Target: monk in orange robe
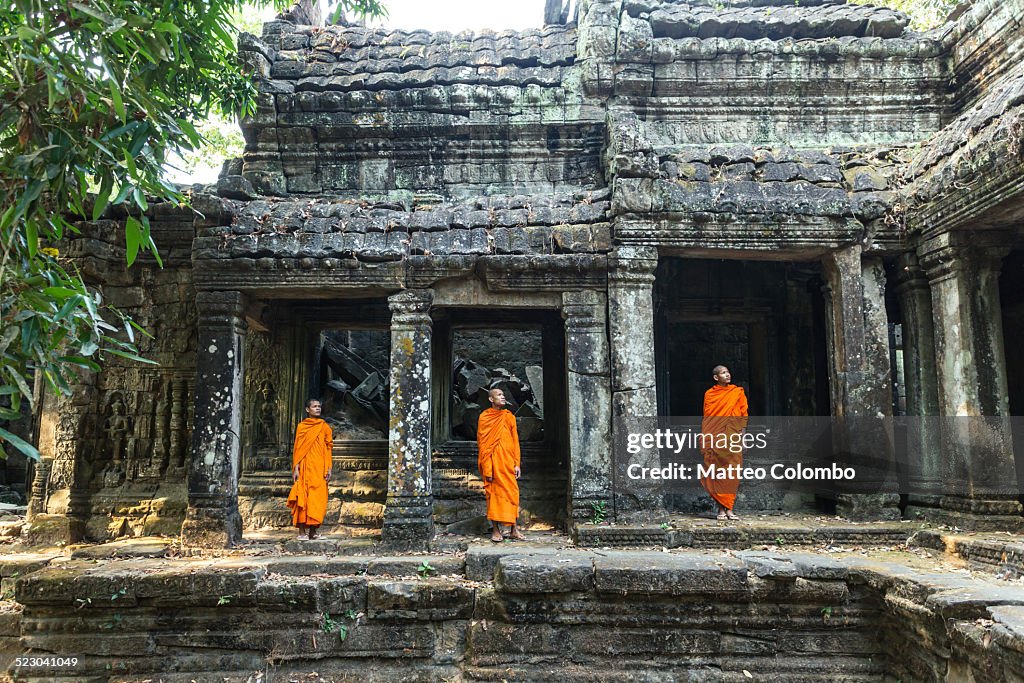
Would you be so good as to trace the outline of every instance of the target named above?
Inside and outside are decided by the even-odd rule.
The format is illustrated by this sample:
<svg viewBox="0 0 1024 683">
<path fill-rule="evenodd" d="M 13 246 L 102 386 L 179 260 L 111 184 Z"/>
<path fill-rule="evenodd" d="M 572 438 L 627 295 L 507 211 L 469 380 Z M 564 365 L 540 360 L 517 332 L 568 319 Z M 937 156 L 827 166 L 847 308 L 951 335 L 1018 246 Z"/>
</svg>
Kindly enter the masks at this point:
<svg viewBox="0 0 1024 683">
<path fill-rule="evenodd" d="M 287 504 L 292 513 L 292 520 L 299 530 L 299 539 L 318 539 L 317 530 L 322 523 L 326 512 L 328 497 L 328 483 L 331 479 L 333 436 L 330 426 L 321 418 L 321 402 L 315 398 L 306 402 L 307 417 L 297 426 L 293 455 L 293 486 L 289 494 Z"/>
<path fill-rule="evenodd" d="M 515 417 L 506 407 L 506 401 L 503 391 L 499 389 L 490 389 L 488 396 L 491 407 L 481 412 L 478 423 L 477 436 L 479 452 L 478 465 L 484 484 L 487 501 L 487 517 L 492 526 L 491 541 L 501 543 L 503 539 L 500 524 L 510 525 L 509 538 L 516 540 L 526 540 L 517 527 L 519 511 L 519 490 L 517 481 L 521 475 L 520 464 L 520 448 Z"/>
<path fill-rule="evenodd" d="M 731 384 L 731 374 L 727 367 L 719 365 L 714 368 L 713 375 L 716 384 L 705 392 L 703 408 L 702 435 L 703 442 L 701 447 L 705 468 L 715 464 L 717 471 L 735 465 L 737 469 L 742 466 L 743 451 L 740 445 L 743 431 L 746 427 L 748 419 L 748 403 L 743 388 Z M 716 502 L 718 509 L 717 520 L 735 520 L 740 518 L 733 512 L 739 483 L 738 477 L 732 476 L 725 478 L 701 477 L 700 482 Z"/>
</svg>

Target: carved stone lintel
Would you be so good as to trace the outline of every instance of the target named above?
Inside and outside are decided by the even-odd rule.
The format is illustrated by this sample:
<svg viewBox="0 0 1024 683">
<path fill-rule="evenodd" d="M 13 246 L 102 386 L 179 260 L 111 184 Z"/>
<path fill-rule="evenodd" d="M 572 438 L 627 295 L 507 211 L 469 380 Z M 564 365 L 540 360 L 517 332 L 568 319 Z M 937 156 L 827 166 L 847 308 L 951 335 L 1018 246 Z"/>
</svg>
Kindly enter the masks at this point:
<svg viewBox="0 0 1024 683">
<path fill-rule="evenodd" d="M 391 339 L 390 405 L 388 493 L 382 537 L 386 543 L 404 546 L 429 543 L 433 536 L 431 450 L 431 346 L 432 324 L 429 312 L 433 299 L 432 290 L 405 290 L 388 298 L 392 314 Z"/>
</svg>

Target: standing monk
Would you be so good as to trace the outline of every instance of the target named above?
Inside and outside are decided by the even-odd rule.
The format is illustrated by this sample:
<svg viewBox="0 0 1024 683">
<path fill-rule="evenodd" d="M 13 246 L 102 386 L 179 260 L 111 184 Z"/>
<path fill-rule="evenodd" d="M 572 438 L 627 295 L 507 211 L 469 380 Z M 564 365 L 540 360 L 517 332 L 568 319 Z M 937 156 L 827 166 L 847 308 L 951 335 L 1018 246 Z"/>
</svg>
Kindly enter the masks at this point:
<svg viewBox="0 0 1024 683">
<path fill-rule="evenodd" d="M 731 384 L 731 374 L 727 367 L 720 365 L 713 369 L 714 386 L 707 390 L 704 397 L 702 429 L 703 441 L 701 451 L 703 455 L 705 468 L 715 465 L 715 469 L 719 471 L 735 464 L 737 470 L 742 464 L 741 435 L 747 424 L 748 404 L 743 388 Z M 718 511 L 717 520 L 736 520 L 740 518 L 733 512 L 739 481 L 737 477 L 719 478 L 701 477 L 701 483 L 716 502 Z"/>
<path fill-rule="evenodd" d="M 286 503 L 292 512 L 292 520 L 299 530 L 299 539 L 305 539 L 307 531 L 309 540 L 318 539 L 317 530 L 322 523 L 326 512 L 328 496 L 327 484 L 331 478 L 333 435 L 330 427 L 321 417 L 321 401 L 309 398 L 305 408 L 307 416 L 297 427 L 293 455 L 293 485 Z"/>
<path fill-rule="evenodd" d="M 477 433 L 479 453 L 478 464 L 483 481 L 487 500 L 487 516 L 492 526 L 491 541 L 500 543 L 504 539 L 499 524 L 510 524 L 510 539 L 525 540 L 517 525 L 519 510 L 519 492 L 517 480 L 520 476 L 520 449 L 515 416 L 505 408 L 506 400 L 502 390 L 492 388 L 487 395 L 491 406 L 480 414 Z"/>
</svg>

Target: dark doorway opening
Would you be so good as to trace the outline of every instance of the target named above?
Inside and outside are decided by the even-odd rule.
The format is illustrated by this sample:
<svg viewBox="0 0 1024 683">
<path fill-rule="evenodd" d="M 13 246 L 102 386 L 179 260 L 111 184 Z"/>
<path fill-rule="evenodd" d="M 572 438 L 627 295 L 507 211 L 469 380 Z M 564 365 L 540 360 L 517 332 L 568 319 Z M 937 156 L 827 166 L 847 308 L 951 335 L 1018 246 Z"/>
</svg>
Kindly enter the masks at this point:
<svg viewBox="0 0 1024 683">
<path fill-rule="evenodd" d="M 1024 344 L 1012 342 L 1024 338 L 1024 248 L 1016 248 L 1004 259 L 999 281 L 1008 390 L 1009 414 L 1014 417 L 1024 417 Z M 1024 431 L 1019 423 L 1024 420 L 1014 420 L 1013 439 L 1014 458 L 1019 490 L 1024 492 Z M 1024 504 L 1024 494 L 1020 501 Z"/>
<path fill-rule="evenodd" d="M 704 392 L 713 385 L 712 370 L 718 364 L 729 366 L 735 383 L 746 390 L 751 417 L 830 416 L 825 318 L 820 267 L 817 263 L 792 263 L 662 257 L 655 275 L 655 343 L 659 415 L 697 419 L 702 413 Z M 743 509 L 765 511 L 798 510 L 827 510 L 827 502 L 806 493 L 788 492 L 777 486 L 745 484 L 740 492 Z M 668 508 L 683 512 L 702 512 L 710 510 L 711 501 L 697 485 L 691 490 L 666 495 Z"/>
<path fill-rule="evenodd" d="M 485 500 L 477 464 L 476 424 L 480 411 L 486 408 L 487 388 L 502 388 L 516 416 L 520 437 L 523 476 L 520 481 L 520 522 L 537 527 L 563 528 L 566 522 L 568 479 L 568 449 L 564 325 L 557 310 L 489 310 L 449 308 L 434 311 L 433 374 L 434 378 L 433 465 L 436 525 L 449 531 L 482 532 L 485 528 Z"/>
</svg>

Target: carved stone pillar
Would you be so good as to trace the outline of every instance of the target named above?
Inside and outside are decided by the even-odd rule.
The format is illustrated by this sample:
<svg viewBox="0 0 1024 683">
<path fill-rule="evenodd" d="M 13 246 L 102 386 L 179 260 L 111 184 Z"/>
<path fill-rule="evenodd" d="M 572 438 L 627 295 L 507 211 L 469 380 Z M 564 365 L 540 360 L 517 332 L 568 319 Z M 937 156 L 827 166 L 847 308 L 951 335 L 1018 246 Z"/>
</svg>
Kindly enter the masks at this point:
<svg viewBox="0 0 1024 683">
<path fill-rule="evenodd" d="M 384 542 L 405 547 L 425 547 L 434 536 L 431 460 L 431 351 L 432 323 L 429 311 L 433 300 L 433 290 L 407 290 L 389 297 L 389 303 L 392 313 L 391 336 L 390 407 L 388 486 L 383 532 Z"/>
<path fill-rule="evenodd" d="M 199 291 L 197 295 L 198 329 L 197 376 L 194 404 L 195 411 L 188 481 L 188 508 L 182 530 L 183 544 L 204 547 L 228 547 L 241 540 L 241 520 L 238 510 L 238 483 L 240 463 L 240 439 L 242 419 L 244 362 L 242 357 L 246 327 L 244 321 L 244 296 L 238 291 Z"/>
<path fill-rule="evenodd" d="M 609 261 L 608 307 L 610 342 L 613 444 L 624 443 L 624 420 L 640 417 L 653 417 L 657 415 L 653 295 L 654 271 L 657 266 L 657 250 L 652 248 L 619 247 Z M 668 518 L 664 506 L 662 487 L 659 481 L 630 481 L 625 475 L 626 463 L 617 463 L 615 498 L 615 515 L 620 521 L 661 522 Z M 646 467 L 658 467 L 660 454 L 655 448 L 632 456 L 630 462 Z"/>
<path fill-rule="evenodd" d="M 564 292 L 562 314 L 565 322 L 569 433 L 569 515 L 571 522 L 589 521 L 594 513 L 594 506 L 604 506 L 608 512 L 612 512 L 611 489 L 611 389 L 606 320 L 605 294 L 593 291 Z"/>
<path fill-rule="evenodd" d="M 908 464 L 908 516 L 913 517 L 917 506 L 935 507 L 939 505 L 942 474 L 939 423 L 935 416 L 939 414 L 934 331 L 931 292 L 926 274 L 919 264 L 916 254 L 908 253 L 899 257 L 892 279 L 899 302 L 902 316 L 904 382 L 906 386 L 908 456 L 912 459 Z"/>
<path fill-rule="evenodd" d="M 884 268 L 880 257 L 862 256 L 862 245 L 855 245 L 832 252 L 823 259 L 826 280 L 826 314 L 829 331 L 830 382 L 833 413 L 838 419 L 835 444 L 839 449 L 869 457 L 866 466 L 876 473 L 883 473 L 883 463 L 892 463 L 891 482 L 894 490 L 896 474 L 890 427 L 876 418 L 891 417 L 891 370 L 888 346 L 888 326 L 884 302 L 885 280 Z M 837 513 L 852 519 L 899 519 L 899 494 L 893 491 L 873 494 L 840 494 L 837 498 Z"/>
<path fill-rule="evenodd" d="M 942 497 L 940 505 L 944 512 L 934 517 L 969 529 L 1020 527 L 1020 504 L 1009 482 L 1016 483 L 1008 400 L 1008 389 L 998 281 L 1002 259 L 1006 252 L 997 245 L 986 245 L 981 236 L 960 237 L 947 234 L 932 238 L 918 249 L 921 261 L 929 277 L 934 322 L 939 411 L 942 416 L 942 453 L 944 478 L 950 490 Z"/>
</svg>

